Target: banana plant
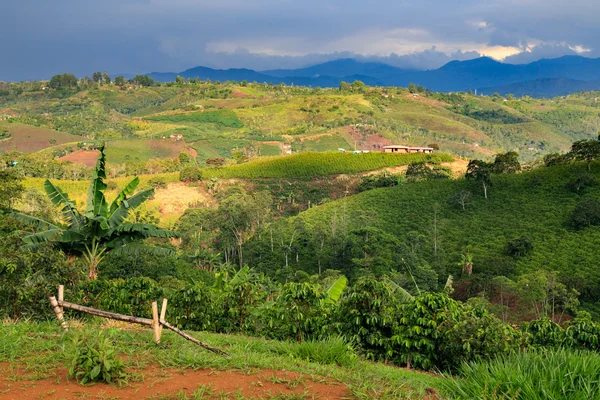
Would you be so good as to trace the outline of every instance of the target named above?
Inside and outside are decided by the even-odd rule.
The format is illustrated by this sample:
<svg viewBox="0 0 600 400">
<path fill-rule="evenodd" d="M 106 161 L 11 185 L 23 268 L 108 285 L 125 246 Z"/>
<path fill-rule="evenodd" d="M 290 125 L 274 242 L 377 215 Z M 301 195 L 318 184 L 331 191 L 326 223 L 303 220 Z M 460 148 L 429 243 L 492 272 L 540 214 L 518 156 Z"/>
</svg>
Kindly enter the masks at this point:
<svg viewBox="0 0 600 400">
<path fill-rule="evenodd" d="M 134 254 L 140 252 L 146 252 L 159 256 L 171 254 L 171 250 L 157 247 L 143 246 L 142 241 L 147 238 L 168 238 L 176 236 L 173 232 L 148 224 L 125 222 L 130 213 L 152 196 L 153 188 L 135 193 L 136 189 L 139 184 L 139 178 L 135 177 L 117 196 L 109 205 L 105 195 L 106 188 L 107 190 L 104 147 L 101 147 L 99 157 L 90 182 L 86 207 L 83 213 L 78 210 L 75 204 L 65 192 L 48 180 L 44 184 L 45 191 L 54 205 L 61 208 L 62 221 L 55 223 L 21 213 L 13 213 L 12 216 L 28 224 L 33 228 L 33 232 L 23 238 L 24 244 L 23 249 L 35 250 L 46 244 L 51 244 L 60 249 L 70 256 L 81 256 L 88 266 L 88 275 L 91 280 L 97 279 L 98 266 L 108 252 L 117 252 L 123 254 Z"/>
</svg>

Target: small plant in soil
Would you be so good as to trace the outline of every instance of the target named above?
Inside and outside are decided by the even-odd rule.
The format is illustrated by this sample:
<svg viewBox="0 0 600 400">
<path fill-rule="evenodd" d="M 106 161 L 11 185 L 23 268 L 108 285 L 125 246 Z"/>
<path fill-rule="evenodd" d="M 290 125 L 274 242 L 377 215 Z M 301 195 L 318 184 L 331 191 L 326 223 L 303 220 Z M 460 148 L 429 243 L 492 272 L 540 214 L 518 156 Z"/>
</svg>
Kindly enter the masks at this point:
<svg viewBox="0 0 600 400">
<path fill-rule="evenodd" d="M 74 340 L 74 345 L 75 351 L 72 357 L 69 376 L 75 377 L 77 381 L 84 385 L 88 383 L 102 382 L 111 384 L 116 383 L 121 384 L 127 382 L 127 376 L 125 372 L 125 365 L 123 361 L 117 358 L 116 350 L 109 338 L 100 333 L 97 337 L 89 337 L 86 335 L 79 335 Z"/>
</svg>

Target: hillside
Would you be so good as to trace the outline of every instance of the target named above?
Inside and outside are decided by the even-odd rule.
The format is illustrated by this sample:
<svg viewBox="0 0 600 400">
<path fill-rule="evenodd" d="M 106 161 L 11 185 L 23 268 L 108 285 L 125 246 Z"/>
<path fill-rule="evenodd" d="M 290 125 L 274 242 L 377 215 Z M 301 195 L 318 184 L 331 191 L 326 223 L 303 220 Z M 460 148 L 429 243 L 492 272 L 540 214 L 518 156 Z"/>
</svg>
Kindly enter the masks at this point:
<svg viewBox="0 0 600 400">
<path fill-rule="evenodd" d="M 570 227 L 567 222 L 576 205 L 585 200 L 600 198 L 600 187 L 595 185 L 577 194 L 568 185 L 585 172 L 581 165 L 542 168 L 516 175 L 494 175 L 488 201 L 484 199 L 480 185 L 462 179 L 454 181 L 434 181 L 406 184 L 390 188 L 372 190 L 310 209 L 285 222 L 281 221 L 277 230 L 271 235 L 289 237 L 291 230 L 295 230 L 297 243 L 294 249 L 297 261 L 293 266 L 314 273 L 317 263 L 324 268 L 341 269 L 350 276 L 358 272 L 351 266 L 356 264 L 345 251 L 339 240 L 350 246 L 365 233 L 351 234 L 367 227 L 374 227 L 397 238 L 402 245 L 393 252 L 404 261 L 416 257 L 431 266 L 440 282 L 444 282 L 449 273 L 457 280 L 467 278 L 461 271 L 461 257 L 467 253 L 472 255 L 473 275 L 470 279 L 469 295 L 488 290 L 492 277 L 503 275 L 513 278 L 539 270 L 558 271 L 560 280 L 581 294 L 580 300 L 590 308 L 599 311 L 600 271 L 597 267 L 600 239 L 600 228 L 594 226 L 579 230 Z M 267 238 L 253 242 L 252 253 L 256 255 L 248 264 L 268 266 L 285 264 L 283 250 L 271 252 Z M 510 242 L 523 237 L 532 245 L 531 251 L 521 257 L 512 257 L 505 252 Z M 319 254 L 314 247 L 314 235 L 326 238 L 328 252 Z M 465 210 L 452 199 L 461 192 L 468 192 Z M 592 172 L 596 179 L 600 178 L 600 165 L 594 164 Z M 383 246 L 377 252 L 385 258 L 385 245 L 374 243 L 369 246 Z M 345 232 L 336 238 L 335 229 Z"/>
<path fill-rule="evenodd" d="M 175 157 L 182 151 L 191 154 L 202 167 L 208 159 L 224 159 L 218 163 L 232 163 L 235 155 L 244 159 L 262 156 L 273 156 L 291 152 L 352 150 L 357 149 L 377 151 L 387 144 L 427 145 L 435 142 L 443 153 L 469 158 L 490 158 L 494 153 L 517 150 L 525 162 L 548 153 L 567 150 L 574 140 L 595 137 L 600 127 L 596 98 L 598 94 L 593 92 L 541 101 L 526 97 L 522 98 L 480 97 L 467 94 L 420 93 L 412 94 L 401 88 L 368 87 L 360 83 L 329 89 L 248 84 L 199 82 L 145 87 L 131 85 L 121 88 L 111 85 L 82 88 L 76 91 L 42 91 L 40 83 L 3 84 L 9 95 L 0 97 L 0 116 L 5 116 L 0 125 L 12 132 L 12 138 L 0 141 L 0 150 L 38 151 L 43 147 L 53 147 L 52 153 L 59 158 L 79 149 L 77 143 L 109 141 L 109 163 L 136 163 L 135 170 L 152 158 Z M 41 128 L 57 137 L 43 136 L 34 147 L 27 127 Z M 135 156 L 126 153 L 138 148 L 142 149 Z M 17 141 L 30 144 L 19 147 Z"/>
</svg>

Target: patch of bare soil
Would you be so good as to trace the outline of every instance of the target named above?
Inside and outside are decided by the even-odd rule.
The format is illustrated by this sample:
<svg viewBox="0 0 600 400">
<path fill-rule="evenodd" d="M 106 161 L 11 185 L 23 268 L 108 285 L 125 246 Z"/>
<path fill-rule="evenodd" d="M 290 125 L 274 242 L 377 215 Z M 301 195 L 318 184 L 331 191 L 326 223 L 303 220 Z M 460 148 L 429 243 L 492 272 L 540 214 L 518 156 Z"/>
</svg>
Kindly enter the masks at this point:
<svg viewBox="0 0 600 400">
<path fill-rule="evenodd" d="M 85 165 L 87 167 L 94 167 L 97 161 L 98 157 L 100 153 L 98 150 L 89 150 L 91 151 L 83 150 L 78 150 L 68 154 L 64 156 L 59 158 L 60 161 L 68 161 Z"/>
<path fill-rule="evenodd" d="M 202 391 L 206 399 L 233 399 L 243 397 L 251 399 L 266 399 L 278 396 L 300 395 L 308 399 L 350 399 L 350 392 L 343 384 L 325 379 L 287 371 L 257 370 L 248 373 L 229 371 L 181 369 L 169 369 L 151 366 L 137 373 L 141 378 L 122 387 L 100 383 L 88 386 L 83 386 L 67 376 L 68 371 L 65 367 L 53 370 L 47 375 L 52 377 L 41 377 L 28 372 L 24 369 L 12 369 L 8 363 L 1 363 L 0 368 L 0 400 L 50 399 L 161 399 L 180 398 L 184 392 L 188 397 L 198 390 Z"/>
</svg>

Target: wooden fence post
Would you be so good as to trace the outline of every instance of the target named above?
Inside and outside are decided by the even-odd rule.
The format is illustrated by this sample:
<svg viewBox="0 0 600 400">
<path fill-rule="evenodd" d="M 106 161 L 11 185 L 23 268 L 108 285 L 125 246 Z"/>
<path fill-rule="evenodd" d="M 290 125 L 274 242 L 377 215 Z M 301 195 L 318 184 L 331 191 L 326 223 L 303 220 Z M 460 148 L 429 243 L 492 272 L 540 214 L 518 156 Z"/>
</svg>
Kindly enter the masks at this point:
<svg viewBox="0 0 600 400">
<path fill-rule="evenodd" d="M 64 310 L 62 306 L 60 306 L 64 300 L 64 285 L 59 285 L 58 290 L 58 303 L 60 307 L 61 313 L 64 313 Z"/>
<path fill-rule="evenodd" d="M 155 301 L 153 302 L 152 303 L 152 314 L 153 322 L 152 326 L 154 331 L 154 340 L 157 344 L 160 343 L 160 326 L 158 310 L 157 302 Z"/>
<path fill-rule="evenodd" d="M 159 322 L 161 322 L 165 321 L 167 305 L 167 299 L 165 298 L 163 298 L 162 306 L 161 308 Z M 159 341 L 161 337 L 163 329 L 163 325 L 159 323 Z"/>
<path fill-rule="evenodd" d="M 66 331 L 68 328 L 65 320 L 64 319 L 63 313 L 61 308 L 58 303 L 58 302 L 54 296 L 49 296 L 49 299 L 56 316 L 60 323 L 62 328 Z"/>
</svg>

